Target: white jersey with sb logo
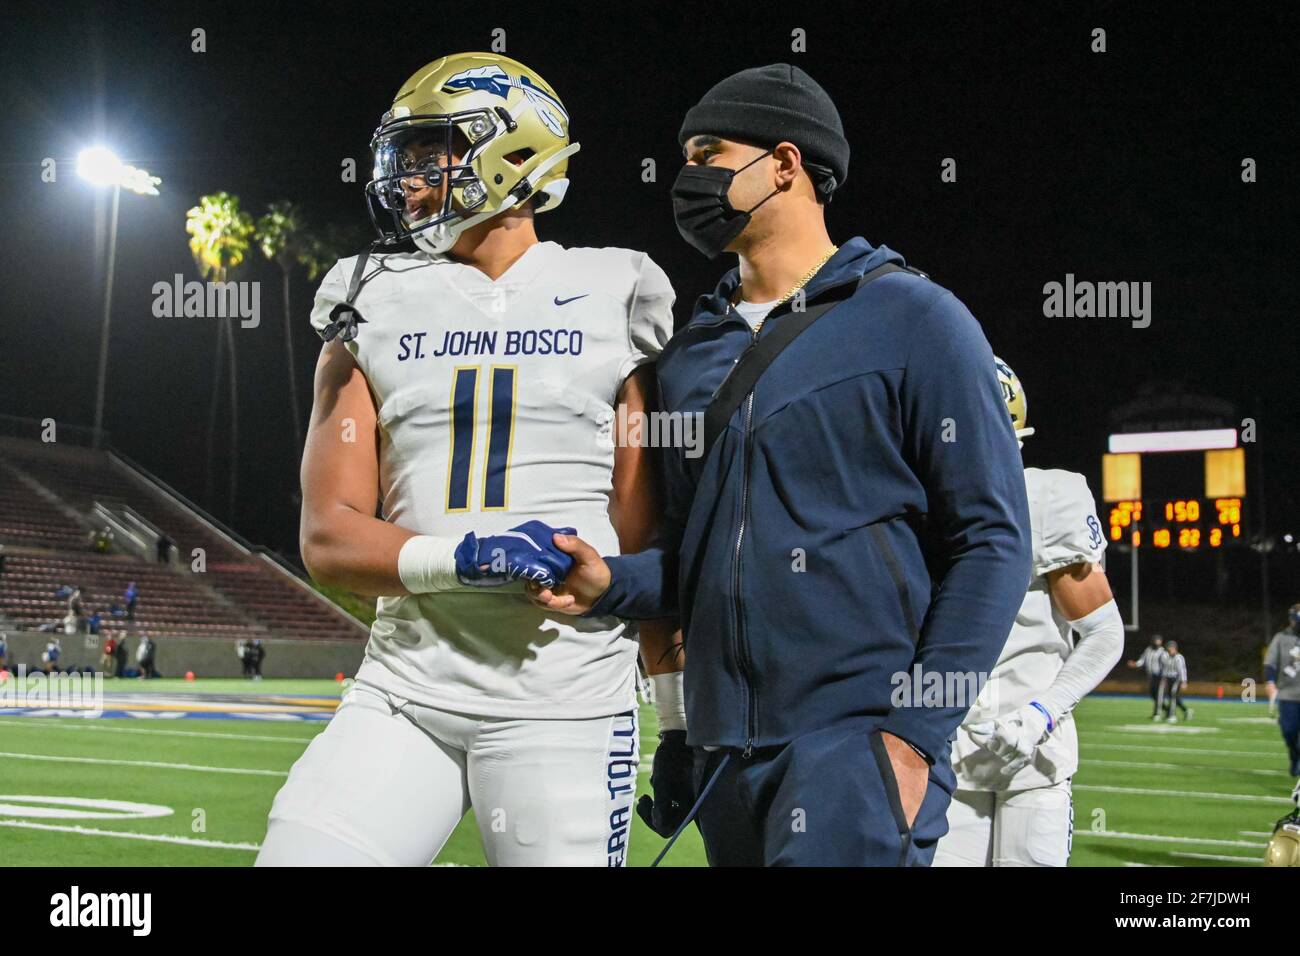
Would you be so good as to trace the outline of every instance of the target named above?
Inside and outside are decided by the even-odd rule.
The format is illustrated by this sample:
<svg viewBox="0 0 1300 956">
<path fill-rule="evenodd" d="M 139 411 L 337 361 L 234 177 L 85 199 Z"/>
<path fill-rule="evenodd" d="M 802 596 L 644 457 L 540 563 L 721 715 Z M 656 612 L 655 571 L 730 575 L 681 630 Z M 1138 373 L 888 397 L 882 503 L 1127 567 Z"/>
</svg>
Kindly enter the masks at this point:
<svg viewBox="0 0 1300 956">
<path fill-rule="evenodd" d="M 1005 646 L 989 678 L 956 735 L 952 756 L 959 788 L 982 790 L 1021 790 L 1050 785 L 1068 779 L 1078 768 L 1078 743 L 1073 717 L 1066 715 L 1044 744 L 1038 748 L 1033 762 L 1011 777 L 1000 773 L 1001 760 L 977 745 L 967 733 L 967 727 L 1003 716 L 1030 702 L 1049 687 L 1075 646 L 1069 624 L 1051 601 L 1048 574 L 1080 563 L 1099 563 L 1107 543 L 1085 477 L 1068 471 L 1025 468 L 1032 537 L 1032 579 Z"/>
<path fill-rule="evenodd" d="M 364 320 L 348 347 L 368 382 L 378 409 L 381 517 L 418 533 L 457 538 L 498 533 L 530 518 L 573 528 L 602 554 L 618 554 L 619 544 L 608 513 L 613 463 L 615 402 L 625 378 L 638 366 L 655 359 L 672 332 L 672 289 L 662 270 L 643 253 L 622 249 L 572 248 L 536 243 L 495 282 L 471 266 L 417 252 L 373 256 L 355 306 Z M 618 620 L 554 616 L 534 606 L 518 585 L 381 599 L 359 678 L 414 701 L 449 710 L 498 717 L 588 718 L 622 712 L 634 706 L 636 635 Z M 321 283 L 311 317 L 315 328 L 323 329 L 335 304 L 344 301 L 356 258 L 338 262 Z"/>
</svg>

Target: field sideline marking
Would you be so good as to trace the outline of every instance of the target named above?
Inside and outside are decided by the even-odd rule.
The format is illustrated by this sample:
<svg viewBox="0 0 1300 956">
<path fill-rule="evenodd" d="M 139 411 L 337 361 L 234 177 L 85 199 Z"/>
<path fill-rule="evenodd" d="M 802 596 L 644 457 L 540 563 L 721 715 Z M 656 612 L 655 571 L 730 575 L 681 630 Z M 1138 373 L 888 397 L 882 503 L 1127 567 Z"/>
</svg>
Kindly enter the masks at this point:
<svg viewBox="0 0 1300 956">
<path fill-rule="evenodd" d="M 1088 741 L 1086 745 L 1086 749 L 1109 749 L 1130 750 L 1151 753 L 1153 749 L 1158 750 L 1163 749 L 1172 754 L 1225 755 L 1246 757 L 1275 756 L 1284 751 L 1280 747 L 1267 750 L 1234 750 L 1219 748 L 1194 748 L 1178 746 L 1169 746 L 1163 740 L 1159 745 L 1113 744 L 1107 744 Z"/>
<path fill-rule="evenodd" d="M 102 836 L 177 844 L 188 846 L 256 851 L 260 849 L 260 844 L 235 843 L 165 835 L 146 834 L 64 825 L 45 824 L 23 821 L 0 820 L 0 826 L 63 832 L 89 836 Z"/>
<path fill-rule="evenodd" d="M 1263 861 L 1257 858 L 1227 855 L 1204 854 L 1187 852 L 1171 852 L 1171 856 L 1182 858 L 1188 858 L 1204 860 L 1243 863 L 1258 866 L 1262 865 Z"/>
<path fill-rule="evenodd" d="M 244 775 L 287 777 L 288 771 L 245 768 L 218 767 L 151 761 L 125 760 L 121 759 L 0 752 L 0 758 L 27 759 L 27 760 L 141 767 L 187 770 L 214 773 L 224 773 Z"/>
<path fill-rule="evenodd" d="M 1234 773 L 1244 773 L 1268 776 L 1281 776 L 1290 778 L 1290 774 L 1284 771 L 1253 768 L 1226 768 L 1209 765 L 1181 764 L 1127 761 L 1109 760 L 1093 758 L 1081 758 L 1079 763 L 1124 767 L 1170 770 L 1186 770 L 1190 771 L 1221 770 L 1229 769 Z"/>
<path fill-rule="evenodd" d="M 1099 785 L 1076 784 L 1071 788 L 1076 791 L 1088 791 L 1156 796 L 1168 796 L 1254 802 L 1290 804 L 1289 798 L 1280 796 L 1276 797 L 1258 795 L 1187 791 Z"/>
<path fill-rule="evenodd" d="M 59 729 L 88 730 L 127 733 L 238 740 L 285 742 L 302 744 L 309 743 L 314 737 L 300 737 L 240 734 L 127 727 L 99 726 L 88 720 L 77 723 L 67 723 L 27 718 L 20 718 L 13 720 L 0 719 L 0 727 L 16 727 L 23 728 L 52 727 Z"/>
<path fill-rule="evenodd" d="M 1084 829 L 1074 830 L 1074 839 L 1082 837 L 1138 840 L 1138 841 L 1230 847 L 1239 847 L 1264 849 L 1268 844 L 1239 840 L 1232 840 L 1205 838 L 1194 838 L 1160 834 L 1132 833 L 1120 831 L 1095 831 Z"/>
</svg>

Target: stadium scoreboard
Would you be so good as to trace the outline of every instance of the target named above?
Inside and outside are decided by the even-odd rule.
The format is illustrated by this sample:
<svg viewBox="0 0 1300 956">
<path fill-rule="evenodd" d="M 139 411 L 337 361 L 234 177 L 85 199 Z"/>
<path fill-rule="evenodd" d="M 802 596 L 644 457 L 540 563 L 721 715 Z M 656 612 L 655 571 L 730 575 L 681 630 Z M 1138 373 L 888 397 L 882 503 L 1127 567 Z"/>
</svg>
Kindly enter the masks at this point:
<svg viewBox="0 0 1300 956">
<path fill-rule="evenodd" d="M 1187 448 L 1169 440 L 1170 433 L 1153 433 L 1147 436 L 1112 435 L 1110 453 L 1103 455 L 1103 498 L 1106 505 L 1109 540 L 1136 548 L 1190 552 L 1211 551 L 1247 542 L 1244 509 L 1245 491 L 1244 450 L 1240 447 L 1205 447 L 1204 442 L 1228 443 L 1227 435 L 1207 440 L 1203 432 L 1182 433 L 1182 443 L 1201 446 Z M 1235 432 L 1227 430 L 1233 445 L 1237 442 Z"/>
</svg>

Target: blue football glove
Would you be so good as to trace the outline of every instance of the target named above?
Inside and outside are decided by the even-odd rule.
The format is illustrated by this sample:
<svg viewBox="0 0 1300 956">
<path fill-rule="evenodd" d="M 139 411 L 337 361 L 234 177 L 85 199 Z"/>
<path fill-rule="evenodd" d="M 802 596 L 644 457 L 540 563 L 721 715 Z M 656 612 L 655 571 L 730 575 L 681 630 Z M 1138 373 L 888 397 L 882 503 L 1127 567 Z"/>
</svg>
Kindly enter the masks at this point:
<svg viewBox="0 0 1300 956">
<path fill-rule="evenodd" d="M 554 587 L 564 579 L 572 564 L 572 558 L 554 546 L 552 536 L 556 533 L 575 535 L 575 528 L 553 528 L 540 521 L 532 520 L 517 526 L 502 534 L 479 538 L 470 531 L 455 551 L 457 577 L 463 584 L 482 587 L 496 587 L 518 579 L 528 580 L 547 588 Z"/>
</svg>

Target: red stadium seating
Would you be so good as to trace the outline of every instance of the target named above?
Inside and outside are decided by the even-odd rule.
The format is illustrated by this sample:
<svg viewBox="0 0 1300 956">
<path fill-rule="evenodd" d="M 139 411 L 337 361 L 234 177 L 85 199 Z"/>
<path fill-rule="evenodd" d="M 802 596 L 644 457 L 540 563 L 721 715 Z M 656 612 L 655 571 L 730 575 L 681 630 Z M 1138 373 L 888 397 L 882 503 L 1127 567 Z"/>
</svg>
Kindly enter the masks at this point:
<svg viewBox="0 0 1300 956">
<path fill-rule="evenodd" d="M 154 636 L 212 637 L 230 641 L 244 637 L 302 640 L 365 641 L 366 628 L 269 559 L 255 553 L 146 474 L 109 453 L 0 438 L 0 543 L 6 546 L 6 566 L 0 578 L 0 620 L 30 629 L 59 620 L 67 611 L 67 601 L 54 596 L 60 584 L 81 588 L 85 614 L 100 610 L 103 617 L 102 635 L 145 632 Z M 128 505 L 174 541 L 182 561 L 178 567 L 148 562 L 132 555 L 91 553 L 88 534 L 96 527 L 90 512 L 96 502 Z M 123 591 L 132 579 L 141 593 L 133 621 L 108 616 L 111 603 L 124 604 Z M 205 551 L 206 571 L 192 574 L 189 561 L 194 548 Z"/>
</svg>

